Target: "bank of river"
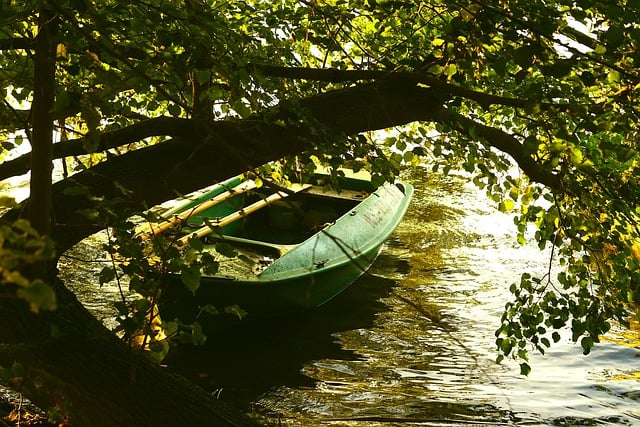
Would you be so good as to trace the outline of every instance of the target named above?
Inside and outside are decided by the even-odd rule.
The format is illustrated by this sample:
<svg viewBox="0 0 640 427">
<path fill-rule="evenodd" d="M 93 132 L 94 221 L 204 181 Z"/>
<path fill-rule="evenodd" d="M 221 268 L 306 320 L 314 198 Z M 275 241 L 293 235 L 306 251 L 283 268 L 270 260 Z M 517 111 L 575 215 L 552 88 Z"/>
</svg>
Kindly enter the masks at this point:
<svg viewBox="0 0 640 427">
<path fill-rule="evenodd" d="M 587 357 L 567 337 L 543 357 L 534 355 L 530 363 L 534 369 L 529 377 L 521 377 L 516 363 L 495 364 L 494 335 L 510 286 L 525 271 L 542 273 L 548 266 L 548 254 L 540 253 L 535 246 L 519 246 L 514 239 L 515 228 L 510 217 L 493 209 L 481 192 L 460 177 L 444 177 L 419 171 L 406 177 L 417 189 L 411 209 L 370 272 L 339 298 L 316 311 L 239 328 L 209 338 L 205 348 L 176 350 L 168 361 L 169 365 L 224 399 L 266 416 L 271 422 L 288 426 L 501 425 L 640 425 L 640 354 L 638 336 L 615 331 Z M 72 282 L 91 282 L 71 263 L 66 273 Z M 92 300 L 97 290 L 85 290 Z"/>
</svg>

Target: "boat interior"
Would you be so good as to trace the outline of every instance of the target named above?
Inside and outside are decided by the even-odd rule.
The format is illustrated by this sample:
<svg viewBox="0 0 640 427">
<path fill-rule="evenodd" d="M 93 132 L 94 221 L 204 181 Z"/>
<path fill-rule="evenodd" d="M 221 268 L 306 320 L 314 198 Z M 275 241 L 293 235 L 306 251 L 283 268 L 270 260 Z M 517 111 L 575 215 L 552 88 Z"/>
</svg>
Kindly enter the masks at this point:
<svg viewBox="0 0 640 427">
<path fill-rule="evenodd" d="M 253 241 L 268 243 L 275 245 L 294 245 L 300 243 L 319 231 L 325 225 L 333 222 L 356 206 L 367 197 L 368 191 L 343 190 L 339 191 L 323 189 L 318 185 L 289 195 L 235 221 L 215 230 L 216 221 L 234 213 L 253 203 L 258 202 L 279 189 L 267 187 L 241 194 L 189 218 L 186 222 L 188 232 L 210 224 L 214 227 L 214 231 L 206 237 L 205 241 L 214 242 L 226 239 L 230 242 L 240 244 L 244 243 L 249 244 Z"/>
<path fill-rule="evenodd" d="M 221 227 L 216 226 L 216 222 L 221 222 L 230 215 L 236 215 L 251 204 L 258 203 L 273 194 L 286 189 L 265 186 L 239 194 L 187 218 L 179 232 L 185 236 L 207 227 L 213 228 L 211 232 L 202 237 L 206 250 L 217 259 L 221 260 L 218 274 L 251 277 L 257 275 L 274 261 L 351 210 L 368 196 L 369 192 L 362 189 L 337 191 L 313 185 L 287 195 L 279 200 L 272 202 Z M 233 247 L 234 257 L 220 256 L 220 244 L 227 244 Z"/>
</svg>

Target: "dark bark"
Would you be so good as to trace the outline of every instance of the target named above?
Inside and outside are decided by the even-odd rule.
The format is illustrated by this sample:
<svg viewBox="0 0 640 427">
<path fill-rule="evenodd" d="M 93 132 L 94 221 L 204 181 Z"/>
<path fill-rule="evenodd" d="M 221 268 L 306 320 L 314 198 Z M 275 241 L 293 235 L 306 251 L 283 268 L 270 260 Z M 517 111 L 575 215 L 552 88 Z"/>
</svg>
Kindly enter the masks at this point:
<svg viewBox="0 0 640 427">
<path fill-rule="evenodd" d="M 144 120 L 122 129 L 102 133 L 93 152 L 99 152 L 129 144 L 154 136 L 166 136 L 181 137 L 193 139 L 200 139 L 205 135 L 210 123 L 201 121 L 167 117 L 159 117 L 151 119 Z M 31 152 L 21 156 L 0 165 L 0 180 L 27 173 L 30 167 Z M 56 143 L 53 147 L 53 158 L 56 159 L 71 156 L 79 156 L 87 153 L 82 138 Z"/>
<path fill-rule="evenodd" d="M 350 134 L 400 125 L 414 121 L 438 121 L 468 134 L 470 120 L 441 109 L 443 102 L 454 96 L 467 96 L 482 104 L 501 103 L 501 97 L 462 94 L 451 85 L 433 82 L 430 87 L 422 87 L 415 82 L 424 83 L 416 73 L 403 73 L 398 76 L 385 78 L 378 72 L 339 72 L 332 70 L 320 73 L 316 70 L 302 69 L 290 69 L 286 72 L 279 67 L 270 67 L 262 71 L 295 78 L 322 78 L 328 81 L 346 81 L 349 77 L 358 79 L 372 73 L 370 77 L 382 79 L 382 83 L 363 84 L 338 91 L 333 91 L 301 100 L 294 107 L 335 133 Z M 278 140 L 269 139 L 268 129 L 273 127 L 264 117 L 278 118 L 297 121 L 300 115 L 286 111 L 279 111 L 280 106 L 241 121 L 217 122 L 162 117 L 146 120 L 126 128 L 102 134 L 96 152 L 132 143 L 150 136 L 164 135 L 208 142 L 224 148 L 226 141 L 220 138 L 219 128 L 227 129 L 229 134 L 235 129 L 239 133 L 254 134 L 262 145 L 274 144 L 273 153 L 279 153 Z M 501 131 L 473 122 L 476 128 L 482 128 L 487 143 L 511 155 L 523 170 L 532 180 L 557 189 L 558 179 L 545 170 L 523 151 L 520 142 Z M 0 165 L 0 179 L 28 172 L 29 154 Z M 85 154 L 82 139 L 54 144 L 54 158 Z M 289 127 L 276 132 L 287 141 L 301 141 L 301 129 Z M 177 145 L 170 155 L 179 160 L 185 153 L 183 145 Z M 238 142 L 231 140 L 231 146 L 241 148 L 245 142 L 242 137 Z M 307 128 L 305 138 L 314 140 L 312 133 Z M 553 108 L 565 108 L 561 104 Z M 307 122 L 308 127 L 314 126 Z"/>
<path fill-rule="evenodd" d="M 0 51 L 17 50 L 32 50 L 35 44 L 34 40 L 26 38 L 18 37 L 14 37 L 16 38 L 0 39 Z"/>
<path fill-rule="evenodd" d="M 351 88 L 320 95 L 304 100 L 292 106 L 292 111 L 281 109 L 268 112 L 270 120 L 261 115 L 234 122 L 215 122 L 205 127 L 201 121 L 190 129 L 194 138 L 179 138 L 131 152 L 105 162 L 54 185 L 54 220 L 53 235 L 60 251 L 65 250 L 101 227 L 76 212 L 94 207 L 85 196 L 69 196 L 65 194 L 68 188 L 78 185 L 89 187 L 94 195 L 108 199 L 122 199 L 117 209 L 142 209 L 197 189 L 287 155 L 301 152 L 314 146 L 316 138 L 314 129 L 324 126 L 326 131 L 337 134 L 350 134 L 402 124 L 418 120 L 429 120 L 439 108 L 441 100 L 429 89 L 397 84 L 382 85 L 370 84 L 356 89 Z M 114 182 L 130 191 L 125 201 Z M 301 116 L 314 117 L 314 123 L 298 122 Z M 295 125 L 281 126 L 292 121 Z"/>
<path fill-rule="evenodd" d="M 506 132 L 496 128 L 488 126 L 451 111 L 443 108 L 436 114 L 439 121 L 449 124 L 452 128 L 468 136 L 474 135 L 481 138 L 486 144 L 496 148 L 512 157 L 531 180 L 542 184 L 552 189 L 561 189 L 561 177 L 546 170 L 541 168 L 529 154 L 526 154 L 522 145 L 516 138 Z"/>
<path fill-rule="evenodd" d="M 114 427 L 119 426 L 144 427 L 197 425 L 202 426 L 254 426 L 258 424 L 184 379 L 150 362 L 139 353 L 132 351 L 89 314 L 68 290 L 58 285 L 59 308 L 56 312 L 32 314 L 25 305 L 15 301 L 0 300 L 0 335 L 4 344 L 0 349 L 0 366 L 11 366 L 18 361 L 24 368 L 14 385 L 24 393 L 37 405 L 47 410 L 54 408 L 61 414 L 70 414 L 73 426 Z"/>
<path fill-rule="evenodd" d="M 51 206 L 53 127 L 53 121 L 50 115 L 53 106 L 55 93 L 55 65 L 56 55 L 53 34 L 55 30 L 55 20 L 52 12 L 45 9 L 40 11 L 38 33 L 35 40 L 34 75 L 34 91 L 32 107 L 31 160 L 30 198 L 27 211 L 27 217 L 35 229 L 42 235 L 49 235 Z"/>
</svg>

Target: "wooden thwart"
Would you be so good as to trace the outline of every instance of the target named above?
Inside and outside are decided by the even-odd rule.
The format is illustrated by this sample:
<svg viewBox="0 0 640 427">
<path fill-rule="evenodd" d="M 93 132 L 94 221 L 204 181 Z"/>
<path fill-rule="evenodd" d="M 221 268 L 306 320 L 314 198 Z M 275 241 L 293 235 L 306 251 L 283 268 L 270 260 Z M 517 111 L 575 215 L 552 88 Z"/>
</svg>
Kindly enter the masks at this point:
<svg viewBox="0 0 640 427">
<path fill-rule="evenodd" d="M 233 197 L 251 190 L 257 187 L 256 181 L 249 180 L 251 181 L 246 181 L 194 207 L 159 224 L 150 224 L 144 227 L 145 228 L 138 233 L 148 233 L 151 237 L 159 234 L 174 226 L 175 226 L 183 222 L 192 216 L 197 214 Z"/>
<path fill-rule="evenodd" d="M 278 244 L 261 241 L 245 238 L 238 237 L 230 235 L 223 235 L 221 236 L 216 236 L 215 239 L 216 241 L 229 243 L 234 244 L 239 244 L 249 246 L 256 246 L 260 247 L 269 248 L 278 252 L 280 257 L 291 250 L 300 246 L 296 244 Z"/>
<path fill-rule="evenodd" d="M 250 205 L 228 215 L 218 220 L 212 221 L 207 225 L 202 227 L 196 231 L 185 236 L 178 240 L 178 245 L 183 245 L 187 243 L 190 238 L 202 238 L 213 232 L 215 227 L 223 227 L 273 203 L 278 200 L 285 198 L 291 193 L 297 193 L 311 187 L 311 184 L 294 184 L 290 187 L 287 187 L 286 191 L 282 190 L 272 194 Z"/>
</svg>

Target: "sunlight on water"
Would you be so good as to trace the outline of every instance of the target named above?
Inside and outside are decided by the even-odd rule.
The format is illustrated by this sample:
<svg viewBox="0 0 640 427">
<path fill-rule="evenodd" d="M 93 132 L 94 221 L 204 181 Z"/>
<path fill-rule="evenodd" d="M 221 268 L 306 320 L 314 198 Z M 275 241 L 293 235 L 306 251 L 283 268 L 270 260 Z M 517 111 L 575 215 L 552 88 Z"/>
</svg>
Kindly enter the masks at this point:
<svg viewBox="0 0 640 427">
<path fill-rule="evenodd" d="M 417 171 L 405 178 L 417 187 L 410 210 L 370 272 L 339 298 L 310 313 L 262 322 L 210 337 L 204 348 L 178 349 L 167 362 L 172 368 L 226 400 L 264 415 L 272 425 L 299 426 L 363 426 L 540 425 L 640 425 L 640 332 L 617 329 L 586 358 L 567 335 L 544 356 L 532 354 L 532 374 L 521 378 L 517 363 L 510 361 L 495 365 L 494 333 L 509 295 L 508 288 L 524 271 L 543 275 L 549 267 L 548 253 L 541 253 L 534 244 L 522 246 L 515 242 L 515 229 L 511 217 L 492 208 L 483 193 L 458 176 L 444 177 Z M 96 314 L 113 317 L 112 301 L 118 298 L 118 287 L 96 288 L 90 273 L 80 270 L 72 259 L 60 261 L 64 274 L 78 294 L 84 293 Z M 78 248 L 76 254 L 95 259 L 104 259 L 97 241 Z"/>
<path fill-rule="evenodd" d="M 635 375 L 640 369 L 640 350 L 610 342 L 601 343 L 588 358 L 567 337 L 544 356 L 532 356 L 533 373 L 527 378 L 521 377 L 516 363 L 495 364 L 494 333 L 509 295 L 508 288 L 525 271 L 542 274 L 548 269 L 548 254 L 540 252 L 535 245 L 521 246 L 514 241 L 515 229 L 511 217 L 492 208 L 482 193 L 458 177 L 431 177 L 416 175 L 407 178 L 418 188 L 412 207 L 372 273 L 397 281 L 389 296 L 381 300 L 390 308 L 377 316 L 372 327 L 338 332 L 335 337 L 341 347 L 357 354 L 356 360 L 310 360 L 302 368 L 303 374 L 317 381 L 316 387 L 298 388 L 283 386 L 262 395 L 258 402 L 263 410 L 284 414 L 286 425 L 297 426 L 322 424 L 353 426 L 421 424 L 426 425 L 562 425 L 640 424 L 640 411 L 636 408 L 640 394 L 640 382 Z"/>
<path fill-rule="evenodd" d="M 121 301 L 123 293 L 129 294 L 127 282 L 118 284 L 116 280 L 106 283 L 101 287 L 97 285 L 100 272 L 103 268 L 111 266 L 109 255 L 102 247 L 107 241 L 106 232 L 102 231 L 97 233 L 82 241 L 66 252 L 59 260 L 58 267 L 61 276 L 65 281 L 66 286 L 72 290 L 87 309 L 110 329 L 114 329 L 118 325 L 115 319 L 117 312 L 114 303 Z"/>
</svg>

